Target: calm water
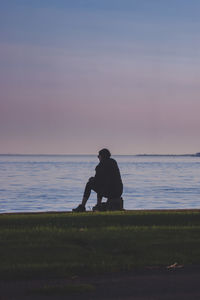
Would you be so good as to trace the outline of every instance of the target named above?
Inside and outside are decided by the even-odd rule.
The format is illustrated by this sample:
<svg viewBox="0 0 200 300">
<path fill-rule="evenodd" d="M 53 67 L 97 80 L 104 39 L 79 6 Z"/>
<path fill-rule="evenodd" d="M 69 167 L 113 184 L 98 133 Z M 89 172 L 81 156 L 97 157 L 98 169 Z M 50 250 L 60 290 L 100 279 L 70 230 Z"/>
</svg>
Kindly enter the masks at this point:
<svg viewBox="0 0 200 300">
<path fill-rule="evenodd" d="M 85 184 L 88 178 L 94 175 L 94 169 L 98 162 L 97 156 L 0 156 L 0 213 L 8 212 L 53 211 L 69 211 L 80 203 Z M 188 208 L 200 208 L 200 157 L 183 157 L 179 156 L 169 157 L 157 156 L 153 157 L 149 156 L 142 157 L 134 156 L 114 156 L 119 165 L 124 185 L 124 191 L 125 209 L 165 209 Z M 96 199 L 95 192 L 91 196 L 86 208 L 90 210 L 95 203 Z"/>
</svg>

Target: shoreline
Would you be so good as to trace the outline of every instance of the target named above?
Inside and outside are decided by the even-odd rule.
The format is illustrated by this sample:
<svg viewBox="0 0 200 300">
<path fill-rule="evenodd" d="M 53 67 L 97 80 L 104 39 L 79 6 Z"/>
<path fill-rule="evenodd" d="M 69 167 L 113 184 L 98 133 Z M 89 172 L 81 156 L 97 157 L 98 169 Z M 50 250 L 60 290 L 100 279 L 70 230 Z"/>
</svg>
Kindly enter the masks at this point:
<svg viewBox="0 0 200 300">
<path fill-rule="evenodd" d="M 127 210 L 125 209 L 121 211 L 114 211 L 111 213 L 124 213 L 122 212 L 129 213 L 145 213 L 143 212 L 152 213 L 160 212 L 158 213 L 177 212 L 200 212 L 200 208 L 194 208 L 196 209 L 190 208 L 188 208 L 183 209 L 139 209 Z M 30 215 L 34 214 L 32 215 L 55 214 L 71 214 L 75 215 L 78 214 L 71 211 L 42 211 L 40 212 L 0 212 L 0 216 L 3 215 Z M 89 210 L 82 213 L 77 213 L 80 214 L 89 214 L 89 213 L 93 214 L 97 213 L 90 210 L 89 212 Z M 97 212 L 99 213 L 101 213 L 101 212 Z M 108 212 L 109 214 L 109 211 Z"/>
</svg>

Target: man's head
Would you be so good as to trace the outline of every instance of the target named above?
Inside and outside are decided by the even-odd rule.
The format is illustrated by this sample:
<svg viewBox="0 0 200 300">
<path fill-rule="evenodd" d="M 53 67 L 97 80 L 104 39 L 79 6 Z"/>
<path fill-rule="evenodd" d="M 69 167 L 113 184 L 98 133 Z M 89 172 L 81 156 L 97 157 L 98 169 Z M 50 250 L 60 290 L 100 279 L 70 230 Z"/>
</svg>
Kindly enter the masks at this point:
<svg viewBox="0 0 200 300">
<path fill-rule="evenodd" d="M 99 155 L 98 156 L 100 160 L 102 159 L 106 159 L 110 158 L 111 154 L 109 150 L 105 148 L 99 151 Z"/>
</svg>

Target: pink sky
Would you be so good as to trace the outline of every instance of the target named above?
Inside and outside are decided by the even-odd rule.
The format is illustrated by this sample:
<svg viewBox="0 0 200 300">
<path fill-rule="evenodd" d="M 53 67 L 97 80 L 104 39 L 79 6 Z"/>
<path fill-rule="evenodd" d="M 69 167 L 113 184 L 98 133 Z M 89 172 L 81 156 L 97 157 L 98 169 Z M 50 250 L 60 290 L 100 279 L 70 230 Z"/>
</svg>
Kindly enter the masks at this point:
<svg viewBox="0 0 200 300">
<path fill-rule="evenodd" d="M 61 154 L 96 153 L 101 147 L 108 147 L 114 154 L 163 153 L 195 153 L 200 151 L 200 141 L 199 137 L 200 123 L 199 113 L 200 109 L 200 71 L 199 64 L 200 42 L 196 38 L 193 27 L 183 36 L 179 36 L 180 24 L 175 35 L 171 26 L 171 36 L 161 40 L 162 29 L 158 38 L 152 35 L 152 39 L 144 38 L 124 37 L 117 37 L 110 38 L 106 35 L 93 40 L 89 34 L 84 33 L 86 39 L 70 36 L 68 32 L 55 43 L 45 44 L 33 41 L 28 42 L 14 39 L 0 41 L 0 88 L 1 92 L 0 105 L 0 129 L 1 153 L 54 153 Z M 126 19 L 121 16 L 120 23 L 128 26 Z M 150 23 L 153 31 L 158 24 Z M 137 29 L 145 31 L 149 27 L 144 24 L 143 29 Z M 79 17 L 84 19 L 84 13 Z M 96 21 L 92 18 L 93 26 Z M 110 30 L 114 30 L 111 23 Z M 164 32 L 165 26 L 161 23 Z M 180 40 L 175 39 L 178 35 Z"/>
</svg>

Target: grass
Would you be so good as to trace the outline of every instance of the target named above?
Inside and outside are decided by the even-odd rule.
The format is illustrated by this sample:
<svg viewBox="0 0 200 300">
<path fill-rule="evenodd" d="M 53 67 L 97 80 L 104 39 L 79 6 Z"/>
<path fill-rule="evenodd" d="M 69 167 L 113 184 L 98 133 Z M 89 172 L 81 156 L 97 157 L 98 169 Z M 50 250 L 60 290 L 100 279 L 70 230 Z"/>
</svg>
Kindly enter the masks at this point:
<svg viewBox="0 0 200 300">
<path fill-rule="evenodd" d="M 31 214 L 0 214 L 0 279 L 33 278 L 49 278 L 99 274 L 121 271 L 125 271 L 146 266 L 166 266 L 176 262 L 180 264 L 200 264 L 200 211 L 196 210 L 190 211 L 131 211 L 96 213 L 53 213 Z"/>
</svg>

